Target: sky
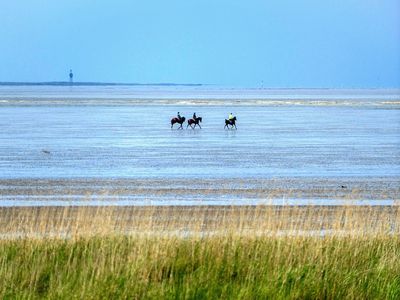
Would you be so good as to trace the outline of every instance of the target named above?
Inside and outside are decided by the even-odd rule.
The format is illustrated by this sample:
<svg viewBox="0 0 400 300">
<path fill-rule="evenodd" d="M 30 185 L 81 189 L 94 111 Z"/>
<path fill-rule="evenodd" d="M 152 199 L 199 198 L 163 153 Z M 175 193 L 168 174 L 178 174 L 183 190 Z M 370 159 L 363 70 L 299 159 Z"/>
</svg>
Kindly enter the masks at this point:
<svg viewBox="0 0 400 300">
<path fill-rule="evenodd" d="M 282 0 L 168 0 L 107 0 L 86 1 L 80 0 L 20 0 L 16 1 L 0 0 L 0 81 L 67 81 L 69 70 L 74 70 L 74 81 L 141 83 L 197 83 L 246 87 L 295 88 L 400 88 L 400 0 L 311 0 L 294 1 Z"/>
</svg>

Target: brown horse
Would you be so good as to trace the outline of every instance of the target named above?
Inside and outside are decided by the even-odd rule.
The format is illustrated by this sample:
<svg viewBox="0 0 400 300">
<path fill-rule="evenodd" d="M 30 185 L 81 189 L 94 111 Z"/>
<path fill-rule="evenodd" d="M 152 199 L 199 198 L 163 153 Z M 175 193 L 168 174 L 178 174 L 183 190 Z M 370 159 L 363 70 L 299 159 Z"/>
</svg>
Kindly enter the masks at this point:
<svg viewBox="0 0 400 300">
<path fill-rule="evenodd" d="M 230 120 L 226 119 L 225 120 L 225 124 L 224 129 L 227 128 L 229 129 L 229 126 L 227 125 L 231 125 L 231 128 L 235 127 L 235 129 L 237 129 L 236 124 L 236 119 L 237 121 L 236 115 L 234 118 Z"/>
<path fill-rule="evenodd" d="M 202 122 L 202 117 L 198 117 L 194 119 L 193 118 L 188 120 L 188 122 L 187 129 L 189 125 L 193 130 L 196 126 L 197 124 L 200 128 L 201 130 L 201 127 L 199 123 Z M 191 125 L 195 124 L 194 125 L 194 126 Z"/>
<path fill-rule="evenodd" d="M 171 119 L 171 128 L 173 128 L 173 126 L 176 122 L 177 123 L 181 125 L 177 128 L 179 129 L 183 129 L 183 126 L 182 126 L 185 120 L 185 117 L 181 117 L 180 119 L 176 117 L 175 117 Z"/>
</svg>

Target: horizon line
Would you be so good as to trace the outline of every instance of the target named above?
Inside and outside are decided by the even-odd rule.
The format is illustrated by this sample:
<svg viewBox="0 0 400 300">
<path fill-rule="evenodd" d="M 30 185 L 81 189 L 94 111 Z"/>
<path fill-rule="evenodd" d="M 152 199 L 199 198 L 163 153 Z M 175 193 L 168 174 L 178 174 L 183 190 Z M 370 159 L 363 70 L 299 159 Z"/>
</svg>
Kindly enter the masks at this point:
<svg viewBox="0 0 400 300">
<path fill-rule="evenodd" d="M 144 86 L 200 86 L 207 85 L 209 84 L 195 83 L 171 83 L 167 82 L 153 83 L 132 83 L 110 82 L 101 82 L 83 81 L 81 82 L 77 81 L 73 82 L 67 81 L 41 81 L 37 82 L 33 81 L 0 81 L 0 85 L 11 85 L 9 86 L 16 85 L 52 85 L 56 86 L 58 85 L 62 86 L 67 85 L 65 86 L 82 85 L 80 86 L 87 85 L 121 85 Z"/>
<path fill-rule="evenodd" d="M 106 82 L 78 81 L 74 82 L 64 81 L 37 81 L 39 82 L 31 81 L 0 81 L 0 86 L 125 86 L 194 86 L 217 86 L 230 88 L 253 89 L 262 89 L 269 90 L 273 89 L 280 90 L 330 90 L 330 89 L 341 90 L 400 90 L 400 87 L 276 87 L 254 86 L 242 86 L 224 85 L 205 83 L 176 83 L 170 82 L 148 83 L 134 83 L 112 82 Z"/>
</svg>

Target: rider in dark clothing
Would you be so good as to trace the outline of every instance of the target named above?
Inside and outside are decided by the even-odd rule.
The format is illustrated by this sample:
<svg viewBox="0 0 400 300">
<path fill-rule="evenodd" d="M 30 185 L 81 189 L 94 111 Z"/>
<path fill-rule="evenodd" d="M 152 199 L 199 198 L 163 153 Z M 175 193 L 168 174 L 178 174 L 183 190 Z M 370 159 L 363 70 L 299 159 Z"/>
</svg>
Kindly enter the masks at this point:
<svg viewBox="0 0 400 300">
<path fill-rule="evenodd" d="M 196 117 L 196 113 L 193 113 L 193 120 L 196 120 L 197 116 Z"/>
<path fill-rule="evenodd" d="M 177 115 L 178 119 L 181 120 L 180 112 L 178 112 Z"/>
</svg>

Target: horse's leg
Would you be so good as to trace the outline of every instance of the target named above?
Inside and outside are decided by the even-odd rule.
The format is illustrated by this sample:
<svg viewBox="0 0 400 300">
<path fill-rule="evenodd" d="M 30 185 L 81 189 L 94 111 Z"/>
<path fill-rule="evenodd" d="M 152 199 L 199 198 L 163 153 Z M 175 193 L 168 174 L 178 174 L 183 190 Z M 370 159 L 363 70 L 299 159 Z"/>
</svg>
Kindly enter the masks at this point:
<svg viewBox="0 0 400 300">
<path fill-rule="evenodd" d="M 189 125 L 191 126 L 188 122 L 186 129 L 190 126 Z"/>
<path fill-rule="evenodd" d="M 200 124 L 196 124 L 199 126 L 200 130 L 201 128 Z"/>
<path fill-rule="evenodd" d="M 173 127 L 174 123 L 172 121 L 171 124 L 171 130 Z"/>
</svg>

